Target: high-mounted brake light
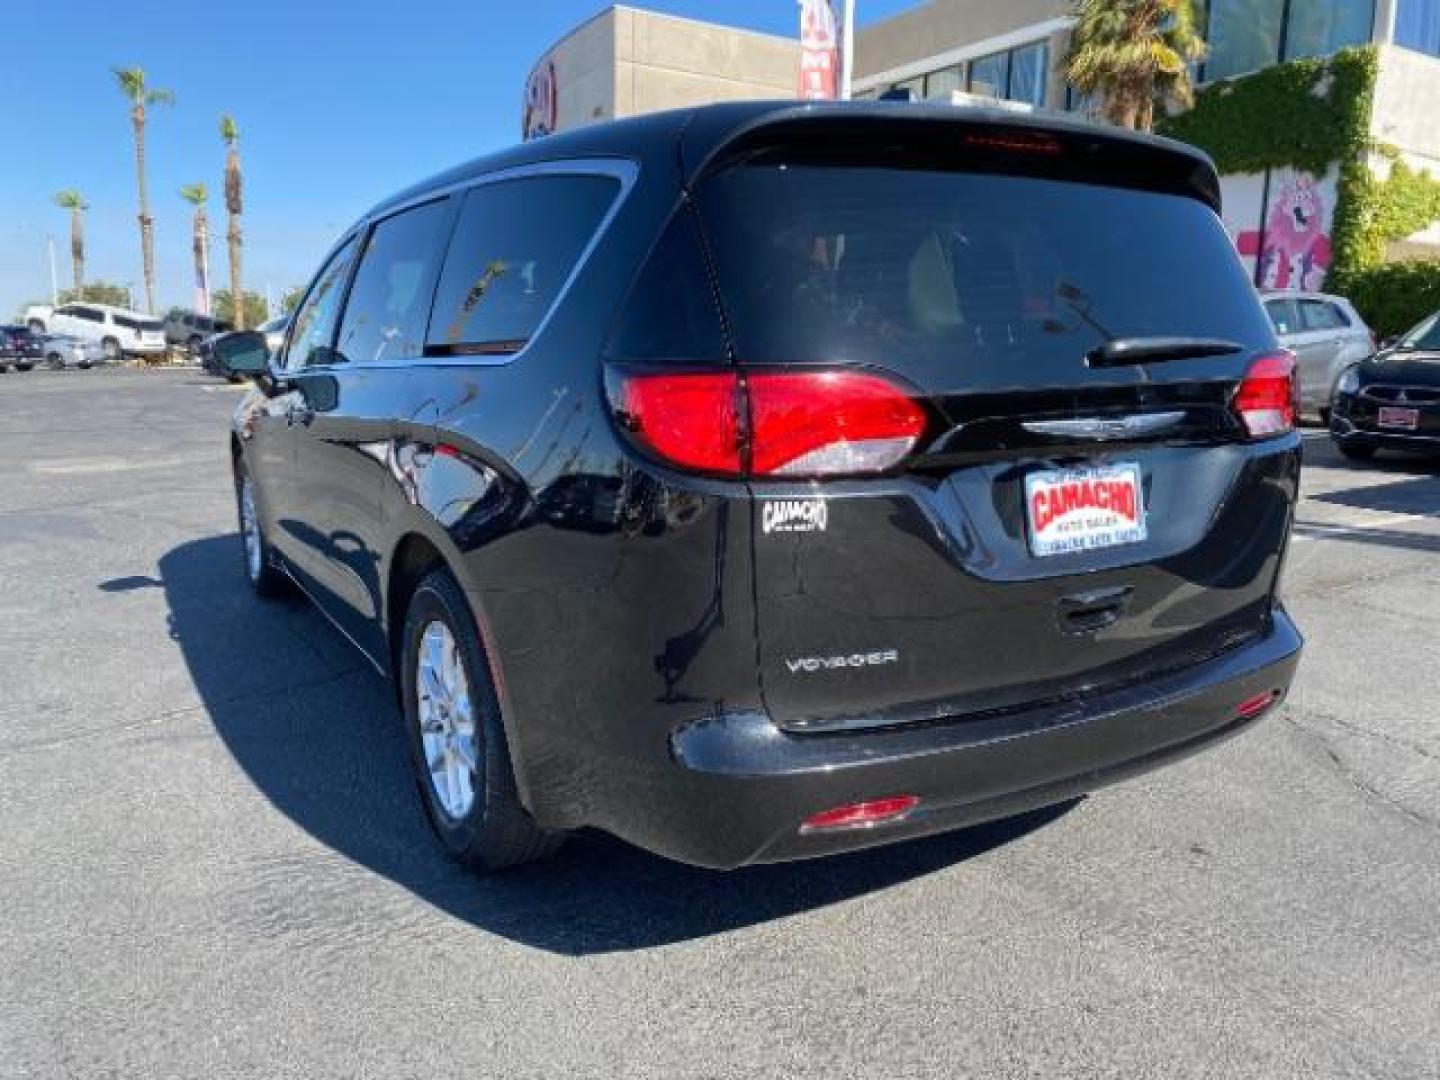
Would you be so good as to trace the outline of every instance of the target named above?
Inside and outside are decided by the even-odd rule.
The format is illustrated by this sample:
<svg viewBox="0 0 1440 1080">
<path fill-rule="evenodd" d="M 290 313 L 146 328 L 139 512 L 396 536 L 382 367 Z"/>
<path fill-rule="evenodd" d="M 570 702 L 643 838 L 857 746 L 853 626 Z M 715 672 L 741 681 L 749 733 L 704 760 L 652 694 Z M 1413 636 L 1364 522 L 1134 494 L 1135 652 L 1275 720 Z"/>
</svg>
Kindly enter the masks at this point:
<svg viewBox="0 0 1440 1080">
<path fill-rule="evenodd" d="M 856 371 L 735 372 L 623 372 L 611 394 L 619 423 L 653 453 L 674 466 L 722 475 L 768 477 L 802 477 L 882 472 L 900 463 L 915 446 L 928 424 L 924 410 L 902 389 L 883 377 Z"/>
<path fill-rule="evenodd" d="M 1286 351 L 1263 355 L 1253 361 L 1235 393 L 1232 404 L 1249 434 L 1255 438 L 1268 437 L 1289 432 L 1295 429 L 1298 412 L 1298 386 L 1294 353 Z"/>
</svg>

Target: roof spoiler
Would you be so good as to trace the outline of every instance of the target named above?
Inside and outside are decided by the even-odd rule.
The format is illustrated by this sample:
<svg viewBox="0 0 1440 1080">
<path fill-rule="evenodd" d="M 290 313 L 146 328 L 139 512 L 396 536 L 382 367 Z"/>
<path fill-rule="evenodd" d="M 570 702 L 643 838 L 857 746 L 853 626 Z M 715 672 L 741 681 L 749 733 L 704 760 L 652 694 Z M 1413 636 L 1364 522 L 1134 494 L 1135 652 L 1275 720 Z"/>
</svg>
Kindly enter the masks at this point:
<svg viewBox="0 0 1440 1080">
<path fill-rule="evenodd" d="M 958 169 L 1075 180 L 1193 197 L 1218 213 L 1221 206 L 1219 179 L 1213 161 L 1201 151 L 1184 143 L 1050 114 L 1038 115 L 997 108 L 897 103 L 840 103 L 785 107 L 737 119 L 723 110 L 698 110 L 682 135 L 680 153 L 687 187 L 706 174 L 744 162 L 782 160 L 788 163 L 851 164 L 914 169 Z"/>
</svg>

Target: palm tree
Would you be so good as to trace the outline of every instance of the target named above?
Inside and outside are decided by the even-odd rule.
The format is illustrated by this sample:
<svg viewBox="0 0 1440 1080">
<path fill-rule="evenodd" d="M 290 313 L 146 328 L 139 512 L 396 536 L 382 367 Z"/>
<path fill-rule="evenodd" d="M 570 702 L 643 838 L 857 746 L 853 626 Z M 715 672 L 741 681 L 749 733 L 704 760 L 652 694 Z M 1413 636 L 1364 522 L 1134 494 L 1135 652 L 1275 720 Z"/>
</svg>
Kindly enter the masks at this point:
<svg viewBox="0 0 1440 1080">
<path fill-rule="evenodd" d="M 71 247 L 74 295 L 77 300 L 84 300 L 83 284 L 84 280 L 85 240 L 84 214 L 90 206 L 77 189 L 69 188 L 56 193 L 53 198 L 56 205 L 69 211 L 71 215 Z"/>
<path fill-rule="evenodd" d="M 148 312 L 153 315 L 155 311 L 155 289 L 153 220 L 150 216 L 146 175 L 145 132 L 149 107 L 156 105 L 174 105 L 175 95 L 169 90 L 149 88 L 144 70 L 138 67 L 112 69 L 122 92 L 130 102 L 135 144 L 139 209 L 138 217 L 141 237 L 144 279 Z"/>
<path fill-rule="evenodd" d="M 196 282 L 196 311 L 202 315 L 210 315 L 209 244 L 209 225 L 206 204 L 208 197 L 208 187 L 202 182 L 184 186 L 179 189 L 180 196 L 194 208 L 192 236 L 192 248 L 195 262 Z"/>
<path fill-rule="evenodd" d="M 244 295 L 242 284 L 242 235 L 240 218 L 243 212 L 243 180 L 238 145 L 238 128 L 233 118 L 227 113 L 221 116 L 220 133 L 227 149 L 225 169 L 225 199 L 228 218 L 227 240 L 230 275 L 230 295 L 241 299 L 234 304 L 234 322 L 237 329 L 245 329 Z"/>
<path fill-rule="evenodd" d="M 1075 12 L 1077 20 L 1065 69 L 1070 82 L 1083 93 L 1101 95 L 1105 118 L 1122 127 L 1146 131 L 1152 130 L 1156 103 L 1165 108 L 1188 106 L 1194 101 L 1190 65 L 1204 57 L 1206 48 L 1198 29 L 1194 0 L 1080 0 Z"/>
</svg>

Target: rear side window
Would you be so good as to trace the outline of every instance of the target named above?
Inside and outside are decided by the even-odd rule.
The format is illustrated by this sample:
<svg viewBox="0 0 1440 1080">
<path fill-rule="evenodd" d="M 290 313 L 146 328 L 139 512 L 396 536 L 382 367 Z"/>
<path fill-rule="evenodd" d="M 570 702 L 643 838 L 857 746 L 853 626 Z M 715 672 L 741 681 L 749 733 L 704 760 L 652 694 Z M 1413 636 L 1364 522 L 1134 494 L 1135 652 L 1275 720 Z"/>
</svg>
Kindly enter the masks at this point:
<svg viewBox="0 0 1440 1080">
<path fill-rule="evenodd" d="M 440 277 L 427 342 L 439 353 L 508 353 L 520 350 L 548 314 L 618 193 L 619 181 L 604 176 L 547 176 L 497 182 L 473 189 L 466 197 Z"/>
<path fill-rule="evenodd" d="M 1306 330 L 1321 330 L 1342 328 L 1348 326 L 1348 320 L 1334 304 L 1325 301 L 1309 300 L 1302 300 L 1298 302 L 1301 313 L 1302 324 Z"/>
<path fill-rule="evenodd" d="M 1274 344 L 1274 334 L 1219 219 L 1207 205 L 1189 197 L 1050 178 L 838 165 L 756 163 L 732 168 L 703 182 L 698 197 L 739 359 L 745 363 L 843 362 L 876 364 L 931 387 L 939 380 L 959 388 L 995 388 L 1114 376 L 1086 371 L 1081 360 L 1089 350 L 1113 338 L 1140 336 L 1217 336 L 1257 350 Z"/>
<path fill-rule="evenodd" d="M 1281 334 L 1292 334 L 1300 331 L 1299 315 L 1293 300 L 1270 300 L 1265 303 L 1266 310 L 1277 332 Z"/>
<path fill-rule="evenodd" d="M 103 313 L 93 309 L 78 307 L 64 309 L 62 313 L 66 315 L 87 321 L 99 323 L 104 321 Z"/>
<path fill-rule="evenodd" d="M 451 206 L 450 200 L 441 200 L 400 213 L 378 223 L 367 238 L 345 309 L 336 346 L 342 360 L 356 362 L 394 361 L 422 356 L 426 322 Z"/>
</svg>

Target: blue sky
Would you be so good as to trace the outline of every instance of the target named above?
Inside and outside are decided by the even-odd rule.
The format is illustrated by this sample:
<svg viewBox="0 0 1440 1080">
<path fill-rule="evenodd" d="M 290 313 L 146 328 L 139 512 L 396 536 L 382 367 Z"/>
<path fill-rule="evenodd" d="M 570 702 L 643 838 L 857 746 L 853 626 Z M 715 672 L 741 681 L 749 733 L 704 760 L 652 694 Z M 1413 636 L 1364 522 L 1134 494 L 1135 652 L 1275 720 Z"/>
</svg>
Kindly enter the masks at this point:
<svg viewBox="0 0 1440 1080">
<path fill-rule="evenodd" d="M 521 89 L 530 66 L 555 40 L 608 5 L 599 0 L 462 0 L 313 2 L 309 0 L 246 0 L 241 4 L 183 4 L 138 0 L 74 0 L 62 7 L 36 0 L 10 0 L 5 21 L 6 56 L 0 72 L 0 319 L 8 318 L 19 303 L 48 296 L 45 235 L 54 235 L 62 289 L 69 281 L 68 216 L 49 201 L 57 189 L 78 186 L 89 200 L 87 278 L 141 284 L 133 156 L 127 107 L 109 70 L 114 66 L 143 66 L 153 85 L 176 91 L 177 105 L 152 112 L 148 142 L 151 201 L 156 223 L 158 302 L 163 307 L 191 300 L 188 206 L 176 194 L 181 185 L 204 180 L 212 188 L 212 230 L 222 235 L 220 112 L 231 110 L 241 128 L 246 184 L 246 284 L 279 292 L 306 279 L 335 235 L 377 199 L 434 171 L 517 140 Z M 796 0 L 654 0 L 639 6 L 781 34 L 796 32 Z M 860 24 L 915 6 L 918 0 L 857 0 Z M 211 261 L 217 284 L 224 283 L 223 243 L 214 244 Z M 237 48 L 227 47 L 233 14 L 247 40 Z"/>
</svg>

